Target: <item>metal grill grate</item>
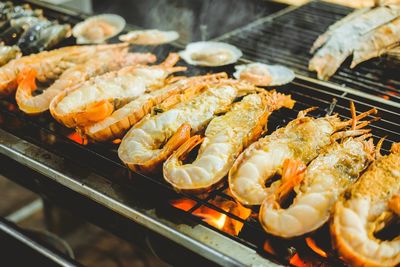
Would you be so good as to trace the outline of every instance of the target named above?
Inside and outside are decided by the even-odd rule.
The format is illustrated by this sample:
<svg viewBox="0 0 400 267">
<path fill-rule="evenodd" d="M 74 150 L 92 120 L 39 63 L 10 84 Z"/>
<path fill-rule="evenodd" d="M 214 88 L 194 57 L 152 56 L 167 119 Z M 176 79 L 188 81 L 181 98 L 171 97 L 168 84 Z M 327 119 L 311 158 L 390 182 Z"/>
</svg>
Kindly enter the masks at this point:
<svg viewBox="0 0 400 267">
<path fill-rule="evenodd" d="M 279 16 L 246 26 L 240 30 L 227 34 L 217 39 L 236 45 L 244 52 L 245 58 L 254 61 L 282 64 L 290 67 L 297 71 L 298 73 L 309 77 L 316 78 L 316 73 L 308 71 L 308 62 L 312 55 L 309 52 L 314 40 L 328 28 L 331 24 L 353 11 L 349 8 L 321 1 L 313 1 L 292 11 Z M 390 99 L 396 102 L 400 102 L 400 81 L 393 63 L 384 58 L 372 60 L 361 64 L 352 70 L 349 67 L 349 61 L 346 61 L 333 77 L 329 81 L 368 93 Z"/>
</svg>

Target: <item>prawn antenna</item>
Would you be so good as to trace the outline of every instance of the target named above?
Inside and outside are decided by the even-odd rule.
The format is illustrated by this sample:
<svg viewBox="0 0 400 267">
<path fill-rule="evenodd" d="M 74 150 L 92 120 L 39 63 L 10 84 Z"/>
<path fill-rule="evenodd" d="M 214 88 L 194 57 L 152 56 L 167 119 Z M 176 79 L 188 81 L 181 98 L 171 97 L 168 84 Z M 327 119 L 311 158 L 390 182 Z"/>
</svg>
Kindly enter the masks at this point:
<svg viewBox="0 0 400 267">
<path fill-rule="evenodd" d="M 330 104 L 330 105 L 327 110 L 326 115 L 327 116 L 333 115 L 332 114 L 337 104 L 337 99 L 335 98 L 333 98 Z"/>
</svg>

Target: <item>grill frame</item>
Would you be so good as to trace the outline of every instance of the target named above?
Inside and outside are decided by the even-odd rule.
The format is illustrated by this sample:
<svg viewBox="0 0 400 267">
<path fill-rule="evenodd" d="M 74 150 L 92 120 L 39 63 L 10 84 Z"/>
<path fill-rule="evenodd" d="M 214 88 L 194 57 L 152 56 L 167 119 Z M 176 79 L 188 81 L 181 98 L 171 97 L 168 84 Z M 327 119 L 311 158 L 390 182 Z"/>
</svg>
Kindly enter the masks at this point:
<svg viewBox="0 0 400 267">
<path fill-rule="evenodd" d="M 194 221 L 197 225 L 193 229 L 176 224 L 153 212 L 152 209 L 144 209 L 140 206 L 132 205 L 110 188 L 110 183 L 124 183 L 123 179 L 130 180 L 146 179 L 154 185 L 163 187 L 171 194 L 175 194 L 171 187 L 165 184 L 160 177 L 151 177 L 129 172 L 116 157 L 109 158 L 108 154 L 102 154 L 98 152 L 110 148 L 101 144 L 94 150 L 87 149 L 80 157 L 86 157 L 92 155 L 99 158 L 90 163 L 89 170 L 83 173 L 88 177 L 79 177 L 83 174 L 72 172 L 63 165 L 67 162 L 69 166 L 81 165 L 74 156 L 61 155 L 57 153 L 57 148 L 42 146 L 34 139 L 39 137 L 34 134 L 30 136 L 10 129 L 0 129 L 0 154 L 28 167 L 42 174 L 70 190 L 83 195 L 95 202 L 156 232 L 217 263 L 228 266 L 235 266 L 261 263 L 268 267 L 276 265 L 256 252 L 261 253 L 260 245 L 249 242 L 240 238 L 232 237 L 208 225 L 195 216 L 188 216 L 186 212 L 182 212 L 186 224 L 191 225 Z M 395 113 L 399 103 L 384 100 L 374 96 L 352 89 L 325 82 L 320 82 L 305 76 L 297 75 L 297 79 L 290 85 L 279 88 L 282 93 L 292 92 L 298 94 L 293 98 L 308 98 L 304 91 L 297 92 L 292 90 L 293 86 L 306 88 L 311 85 L 315 87 L 310 89 L 320 93 L 325 90 L 325 96 L 332 96 L 344 101 L 352 99 L 357 101 L 375 103 L 385 107 L 387 114 Z M 209 203 L 215 196 L 230 197 L 222 192 L 226 187 L 213 191 L 205 200 L 189 194 L 175 195 L 181 197 L 187 197 L 197 202 L 196 206 L 192 208 L 191 212 L 202 205 L 207 206 L 234 219 L 244 222 L 247 226 L 263 233 L 259 225 L 255 221 L 248 222 L 240 219 Z M 67 145 L 74 147 L 73 151 L 82 150 L 82 146 L 70 141 L 58 132 L 51 129 L 46 124 L 46 119 L 33 119 L 21 114 L 16 114 L 4 111 L 9 117 L 13 117 L 29 125 L 33 125 L 47 134 L 54 135 Z M 289 118 L 293 118 L 299 107 L 286 116 L 287 111 L 272 115 L 271 119 L 277 121 L 285 117 L 286 123 Z M 262 21 L 268 21 L 298 9 L 290 7 L 276 14 L 263 18 Z M 330 104 L 329 100 L 325 99 L 315 114 L 319 115 L 323 114 Z M 111 173 L 116 169 L 122 170 L 122 180 L 116 177 Z M 165 50 L 173 50 L 177 49 L 167 46 L 157 52 L 165 57 Z M 193 69 L 189 73 L 205 73 L 211 69 Z M 338 103 L 337 109 L 344 110 L 349 114 L 348 108 L 342 103 Z M 400 141 L 400 124 L 393 125 L 399 128 L 395 141 Z M 391 142 L 385 141 L 385 154 Z M 107 163 L 96 168 L 97 161 Z M 303 105 L 304 109 L 311 105 Z M 232 68 L 228 69 L 222 68 L 231 72 Z M 116 165 L 110 169 L 109 165 Z M 269 255 L 270 260 L 275 259 Z M 367 105 L 362 105 L 364 110 Z M 249 62 L 247 59 L 241 62 Z M 97 184 L 95 180 L 100 180 Z"/>
</svg>

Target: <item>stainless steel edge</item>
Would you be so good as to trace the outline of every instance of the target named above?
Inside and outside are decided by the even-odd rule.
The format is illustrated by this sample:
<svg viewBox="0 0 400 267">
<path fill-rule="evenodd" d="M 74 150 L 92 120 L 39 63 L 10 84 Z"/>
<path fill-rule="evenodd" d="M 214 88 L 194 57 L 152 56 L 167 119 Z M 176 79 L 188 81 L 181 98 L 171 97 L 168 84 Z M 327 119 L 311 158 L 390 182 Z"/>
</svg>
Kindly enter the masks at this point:
<svg viewBox="0 0 400 267">
<path fill-rule="evenodd" d="M 64 159 L 44 149 L 32 144 L 1 129 L 0 130 L 0 153 L 24 165 L 66 187 L 89 198 L 106 207 L 163 236 L 210 260 L 223 266 L 278 266 L 259 255 L 253 250 L 202 225 L 191 226 L 184 224 L 176 224 L 157 215 L 154 210 L 146 210 L 126 204 L 123 200 L 117 199 L 117 193 L 110 188 L 105 193 L 104 185 L 96 187 L 96 183 L 89 184 L 81 181 L 71 173 L 64 166 Z M 87 180 L 94 181 L 104 180 L 104 178 L 92 172 Z"/>
<path fill-rule="evenodd" d="M 27 246 L 28 246 L 34 250 L 39 252 L 44 256 L 51 260 L 59 266 L 72 267 L 76 266 L 65 260 L 51 251 L 42 246 L 38 244 L 33 240 L 29 240 L 24 236 L 20 233 L 16 231 L 13 231 L 6 226 L 6 225 L 1 222 L 0 223 L 0 229 Z"/>
</svg>

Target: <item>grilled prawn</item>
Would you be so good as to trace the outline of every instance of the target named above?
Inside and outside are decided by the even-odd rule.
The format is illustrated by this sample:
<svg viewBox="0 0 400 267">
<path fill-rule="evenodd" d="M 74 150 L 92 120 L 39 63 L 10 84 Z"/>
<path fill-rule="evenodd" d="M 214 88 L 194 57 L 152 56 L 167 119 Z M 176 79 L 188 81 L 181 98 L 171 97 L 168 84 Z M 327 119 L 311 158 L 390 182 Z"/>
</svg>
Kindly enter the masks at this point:
<svg viewBox="0 0 400 267">
<path fill-rule="evenodd" d="M 145 171 L 147 172 L 154 171 L 159 167 L 160 163 L 168 158 L 172 153 L 176 149 L 186 141 L 190 136 L 190 131 L 197 132 L 204 129 L 209 122 L 215 115 L 228 109 L 234 100 L 236 98 L 247 93 L 261 90 L 249 84 L 232 80 L 225 80 L 213 85 L 209 85 L 208 89 L 190 100 L 184 101 L 165 112 L 152 116 L 145 117 L 142 121 L 137 124 L 126 134 L 121 143 L 118 152 L 120 159 L 133 170 Z"/>
<path fill-rule="evenodd" d="M 317 71 L 318 77 L 320 79 L 326 79 L 333 75 L 348 56 L 350 56 L 359 42 L 361 36 L 383 25 L 400 16 L 400 6 L 380 6 L 369 10 L 355 11 L 355 14 L 350 15 L 341 23 L 339 22 L 335 25 L 325 34 L 320 38 L 318 38 L 313 47 L 313 50 L 323 45 L 316 53 L 309 63 L 309 69 L 312 71 Z"/>
<path fill-rule="evenodd" d="M 327 222 L 330 217 L 332 208 L 340 193 L 357 179 L 362 171 L 367 167 L 373 157 L 374 151 L 374 146 L 371 139 L 365 140 L 370 135 L 369 134 L 356 138 L 351 137 L 340 143 L 335 142 L 327 147 L 318 157 L 314 159 L 306 169 L 304 165 L 295 161 L 285 161 L 282 180 L 271 186 L 271 188 L 277 188 L 273 193 L 267 196 L 260 209 L 259 220 L 265 231 L 276 236 L 287 238 L 291 238 L 303 235 L 311 232 L 317 229 Z M 294 187 L 296 196 L 290 206 L 286 208 L 281 208 L 281 202 Z"/>
<path fill-rule="evenodd" d="M 57 79 L 65 70 L 78 64 L 83 63 L 92 58 L 99 52 L 112 49 L 122 49 L 128 45 L 124 43 L 119 44 L 101 45 L 79 46 L 73 46 L 61 48 L 50 51 L 46 51 L 36 54 L 22 57 L 11 61 L 0 68 L 0 95 L 9 95 L 17 89 L 17 78 L 19 73 L 28 67 L 35 70 L 37 74 L 37 79 L 41 82 L 46 82 Z"/>
<path fill-rule="evenodd" d="M 23 70 L 19 75 L 19 84 L 16 93 L 16 100 L 20 109 L 26 113 L 35 114 L 48 110 L 51 101 L 56 95 L 65 90 L 92 78 L 110 71 L 114 71 L 126 66 L 140 64 L 152 63 L 156 60 L 155 56 L 151 54 L 132 53 L 128 53 L 128 48 L 120 50 L 110 50 L 99 53 L 87 61 L 70 68 L 63 72 L 61 76 L 49 87 L 41 94 L 35 96 L 31 95 L 36 88 L 35 77 L 36 79 L 36 70 L 30 69 Z"/>
<path fill-rule="evenodd" d="M 358 43 L 354 50 L 353 56 L 353 60 L 351 64 L 351 68 L 353 68 L 360 63 L 372 58 L 380 56 L 388 52 L 392 48 L 398 44 L 400 40 L 400 17 L 391 22 L 382 26 L 375 30 L 363 36 Z"/>
<path fill-rule="evenodd" d="M 171 74 L 175 72 L 185 70 L 185 67 L 173 67 L 179 59 L 178 54 L 171 54 L 162 65 L 152 66 L 131 66 L 125 67 L 117 71 L 110 72 L 93 78 L 85 82 L 61 92 L 53 99 L 50 105 L 50 111 L 53 117 L 61 123 L 68 127 L 84 127 L 102 120 L 112 114 L 112 112 L 146 92 L 159 88 L 164 85 L 166 78 Z"/>
<path fill-rule="evenodd" d="M 364 14 L 371 10 L 370 8 L 359 8 L 361 9 L 357 9 L 349 14 L 343 18 L 339 20 L 330 26 L 329 27 L 327 31 L 319 36 L 314 42 L 312 47 L 310 50 L 311 53 L 313 53 L 318 49 L 324 45 L 335 33 L 335 31 L 341 28 L 345 25 L 352 22 L 355 19 L 363 14 Z"/>
<path fill-rule="evenodd" d="M 386 156 L 378 156 L 378 158 L 359 179 L 355 184 L 348 188 L 336 204 L 334 210 L 333 220 L 331 226 L 331 231 L 334 243 L 342 257 L 352 265 L 357 266 L 398 266 L 400 263 L 400 239 L 398 228 L 394 227 L 396 236 L 388 240 L 382 240 L 376 236 L 377 233 L 392 223 L 398 223 L 400 211 L 400 143 L 393 144 L 391 151 L 392 153 Z"/>
<path fill-rule="evenodd" d="M 218 183 L 225 177 L 237 156 L 246 146 L 256 140 L 264 131 L 269 116 L 273 111 L 283 107 L 292 108 L 294 101 L 288 96 L 274 92 L 266 93 L 252 94 L 244 97 L 243 100 L 237 103 L 224 115 L 214 118 L 207 127 L 204 140 L 198 135 L 194 136 L 188 140 L 180 147 L 176 151 L 163 165 L 163 174 L 166 181 L 170 183 L 178 190 L 203 191 L 214 186 Z M 188 153 L 201 142 L 201 146 L 196 160 L 189 164 L 183 164 L 182 159 Z"/>
<path fill-rule="evenodd" d="M 205 83 L 218 81 L 218 79 L 227 79 L 227 73 L 217 73 L 217 74 L 185 78 L 169 84 L 162 88 L 143 94 L 138 97 L 114 112 L 103 120 L 82 129 L 80 131 L 92 139 L 98 141 L 105 141 L 123 137 L 123 136 L 132 126 L 138 122 L 145 116 L 151 112 L 154 107 L 166 101 L 170 106 L 180 98 L 188 98 L 198 93 L 197 86 L 200 86 Z"/>
<path fill-rule="evenodd" d="M 285 127 L 279 129 L 249 146 L 236 160 L 229 173 L 229 182 L 230 190 L 235 199 L 245 205 L 260 205 L 272 189 L 266 187 L 265 183 L 277 174 L 282 175 L 284 163 L 287 159 L 301 162 L 307 164 L 315 158 L 325 146 L 331 144 L 331 139 L 335 137 L 336 132 L 354 123 L 355 120 L 343 121 L 336 115 L 319 118 L 306 117 L 305 115 L 309 110 L 300 112 L 298 118 L 292 121 Z M 375 108 L 355 117 L 357 121 L 353 128 L 356 130 L 365 126 L 365 122 L 359 122 L 359 120 L 369 115 L 377 112 Z"/>
</svg>

